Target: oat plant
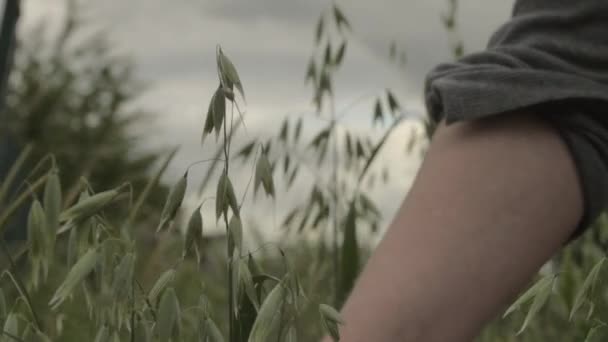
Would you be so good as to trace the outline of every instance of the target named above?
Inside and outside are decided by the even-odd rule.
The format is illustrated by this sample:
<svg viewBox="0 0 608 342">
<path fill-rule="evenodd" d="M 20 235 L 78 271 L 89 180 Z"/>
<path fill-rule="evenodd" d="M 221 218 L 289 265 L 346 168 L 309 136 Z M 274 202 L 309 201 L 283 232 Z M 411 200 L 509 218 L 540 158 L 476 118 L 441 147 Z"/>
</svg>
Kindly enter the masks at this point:
<svg viewBox="0 0 608 342">
<path fill-rule="evenodd" d="M 292 269 L 287 256 L 281 251 L 284 269 L 281 274 L 267 274 L 256 261 L 255 251 L 246 251 L 243 242 L 242 203 L 238 199 L 230 177 L 231 139 L 235 120 L 243 120 L 240 107 L 244 105 L 245 93 L 236 68 L 219 46 L 217 52 L 218 87 L 212 97 L 203 127 L 203 138 L 212 133 L 223 145 L 223 157 L 193 162 L 171 188 L 157 225 L 151 227 L 142 221 L 139 213 L 152 187 L 156 184 L 176 152 L 168 155 L 156 174 L 136 198 L 129 182 L 104 191 L 96 191 L 84 178 L 81 182 L 80 193 L 74 201 L 66 200 L 62 190 L 60 169 L 52 156 L 45 157 L 31 171 L 15 196 L 8 193 L 19 173 L 24 171 L 32 149 L 27 147 L 0 186 L 0 236 L 17 209 L 29 204 L 26 242 L 9 245 L 2 239 L 2 253 L 7 262 L 0 276 L 0 341 L 66 341 L 64 327 L 76 319 L 72 310 L 77 307 L 88 322 L 78 332 L 81 340 L 94 341 L 168 342 L 187 341 L 216 342 L 297 341 L 299 315 L 305 307 L 317 306 L 319 322 L 335 340 L 339 339 L 338 326 L 343 323 L 337 312 L 329 306 L 309 299 L 304 290 L 299 277 Z M 140 281 L 139 257 L 146 246 L 137 241 L 137 229 L 153 230 L 162 239 L 166 233 L 178 233 L 179 216 L 189 184 L 189 169 L 199 164 L 219 160 L 224 166 L 217 182 L 216 196 L 202 201 L 189 216 L 184 232 L 179 257 L 172 259 L 172 268 L 161 270 L 150 287 Z M 216 223 L 226 228 L 226 262 L 227 278 L 224 285 L 228 293 L 226 307 L 227 317 L 218 316 L 207 297 L 201 274 L 198 301 L 185 302 L 176 283 L 181 268 L 188 263 L 199 264 L 205 251 L 203 235 L 204 223 L 200 208 L 214 199 Z M 253 191 L 263 191 L 272 199 L 276 195 L 266 146 L 258 145 Z M 114 217 L 115 210 L 128 208 L 126 217 Z M 261 248 L 279 248 L 269 243 Z"/>
</svg>

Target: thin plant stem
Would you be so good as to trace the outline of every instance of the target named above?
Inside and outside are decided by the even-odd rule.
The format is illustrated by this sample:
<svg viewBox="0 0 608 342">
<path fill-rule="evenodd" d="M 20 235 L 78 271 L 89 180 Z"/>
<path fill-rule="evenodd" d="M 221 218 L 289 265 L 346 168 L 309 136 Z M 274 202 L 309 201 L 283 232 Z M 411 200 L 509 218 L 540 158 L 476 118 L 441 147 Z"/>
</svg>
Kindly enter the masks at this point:
<svg viewBox="0 0 608 342">
<path fill-rule="evenodd" d="M 331 130 L 333 131 L 332 148 L 332 181 L 334 189 L 333 198 L 333 211 L 332 215 L 333 225 L 333 253 L 334 283 L 334 298 L 335 304 L 338 304 L 339 296 L 339 246 L 338 242 L 339 236 L 339 212 L 338 183 L 339 179 L 338 168 L 338 135 L 336 123 L 336 112 L 334 99 L 333 95 L 330 96 L 332 124 Z"/>
<path fill-rule="evenodd" d="M 228 341 L 232 342 L 234 337 L 234 314 L 233 310 L 234 304 L 233 295 L 234 297 L 233 278 L 232 252 L 230 249 L 230 243 L 227 242 L 226 246 L 227 250 L 227 275 L 228 297 L 229 309 L 228 307 L 229 322 Z M 230 144 L 228 140 L 227 123 L 225 119 L 223 132 L 224 136 L 224 166 L 225 164 L 224 173 L 225 177 L 228 178 L 229 164 L 229 152 Z M 227 215 L 227 211 L 224 211 L 224 220 L 227 233 L 229 224 Z M 233 112 L 234 108 L 232 104 L 231 111 Z M 230 238 L 228 233 L 228 241 L 229 241 Z M 231 134 L 232 132 L 232 126 L 231 128 Z"/>
</svg>

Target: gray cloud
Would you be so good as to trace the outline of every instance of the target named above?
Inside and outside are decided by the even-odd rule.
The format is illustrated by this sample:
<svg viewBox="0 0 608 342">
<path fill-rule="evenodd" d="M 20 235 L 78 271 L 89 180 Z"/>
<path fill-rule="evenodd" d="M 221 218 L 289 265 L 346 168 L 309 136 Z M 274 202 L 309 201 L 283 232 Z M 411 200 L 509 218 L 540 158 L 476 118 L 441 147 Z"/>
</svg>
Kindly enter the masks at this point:
<svg viewBox="0 0 608 342">
<path fill-rule="evenodd" d="M 271 0 L 241 1 L 239 0 L 217 0 L 213 1 L 206 1 L 201 5 L 205 12 L 205 16 L 225 18 L 233 22 L 237 25 L 246 25 L 253 22 L 266 21 L 271 21 L 285 23 L 292 25 L 309 25 L 310 19 L 319 15 L 319 10 L 327 2 L 319 0 L 295 1 Z"/>
</svg>

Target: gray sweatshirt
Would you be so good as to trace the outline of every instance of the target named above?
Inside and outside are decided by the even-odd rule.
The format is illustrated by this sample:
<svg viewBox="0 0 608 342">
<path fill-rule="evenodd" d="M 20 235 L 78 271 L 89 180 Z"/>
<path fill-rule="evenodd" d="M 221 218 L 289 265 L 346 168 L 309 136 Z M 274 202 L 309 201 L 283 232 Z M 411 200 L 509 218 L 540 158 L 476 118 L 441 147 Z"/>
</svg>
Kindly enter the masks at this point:
<svg viewBox="0 0 608 342">
<path fill-rule="evenodd" d="M 485 51 L 468 55 L 456 63 L 440 65 L 428 75 L 426 86 L 426 100 L 429 111 L 433 118 L 445 117 L 448 122 L 502 112 L 554 100 L 571 99 L 598 99 L 608 101 L 608 0 L 518 0 L 515 5 L 512 19 L 500 28 L 491 38 Z"/>
<path fill-rule="evenodd" d="M 465 120 L 470 120 L 526 108 L 546 119 L 558 130 L 569 148 L 578 171 L 585 202 L 585 211 L 578 229 L 572 238 L 579 236 L 605 209 L 608 203 L 608 0 L 517 0 L 511 20 L 498 29 L 491 38 L 485 51 L 471 54 L 454 63 L 442 64 L 428 74 L 426 85 L 425 99 L 431 120 L 437 122 L 444 118 L 447 123 Z"/>
</svg>

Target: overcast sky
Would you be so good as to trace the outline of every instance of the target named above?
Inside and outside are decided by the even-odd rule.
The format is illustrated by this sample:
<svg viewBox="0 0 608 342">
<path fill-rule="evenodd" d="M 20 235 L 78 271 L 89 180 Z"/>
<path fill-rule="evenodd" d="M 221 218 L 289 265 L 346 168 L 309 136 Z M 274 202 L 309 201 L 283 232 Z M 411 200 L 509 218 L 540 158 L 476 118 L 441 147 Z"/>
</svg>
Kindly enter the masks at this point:
<svg viewBox="0 0 608 342">
<path fill-rule="evenodd" d="M 181 145 L 181 150 L 168 175 L 168 179 L 182 173 L 185 166 L 192 161 L 202 159 L 208 150 L 200 148 L 200 133 L 204 118 L 203 113 L 217 84 L 214 59 L 216 44 L 221 44 L 239 70 L 247 95 L 247 128 L 250 135 L 273 132 L 286 114 L 310 110 L 310 89 L 304 86 L 303 79 L 307 60 L 312 50 L 313 32 L 318 16 L 332 2 L 314 0 L 84 0 L 86 16 L 92 24 L 105 29 L 119 50 L 134 56 L 141 77 L 153 86 L 140 100 L 139 104 L 159 114 L 151 120 L 153 131 L 148 133 L 150 146 Z M 422 92 L 424 75 L 436 64 L 450 59 L 447 35 L 441 25 L 440 15 L 447 7 L 447 0 L 351 0 L 339 2 L 354 28 L 344 67 L 337 82 L 337 107 L 341 108 L 363 95 L 378 93 L 390 86 L 413 115 L 424 115 Z M 509 17 L 512 0 L 462 0 L 459 15 L 467 52 L 482 49 L 490 34 Z M 392 139 L 382 155 L 384 159 L 394 161 L 393 186 L 378 193 L 376 197 L 390 217 L 408 187 L 419 161 L 404 155 L 403 145 L 406 138 L 405 129 Z M 24 0 L 24 9 L 21 33 L 42 19 L 58 23 L 63 13 L 64 0 Z M 365 101 L 353 108 L 347 124 L 363 129 L 369 126 L 371 103 Z M 388 47 L 392 39 L 405 49 L 409 58 L 404 70 L 393 66 L 387 61 Z"/>
</svg>

